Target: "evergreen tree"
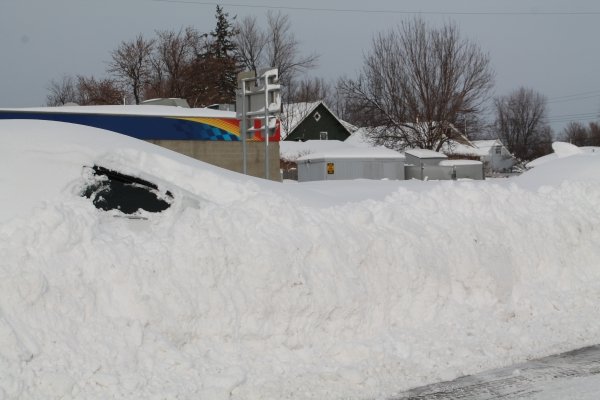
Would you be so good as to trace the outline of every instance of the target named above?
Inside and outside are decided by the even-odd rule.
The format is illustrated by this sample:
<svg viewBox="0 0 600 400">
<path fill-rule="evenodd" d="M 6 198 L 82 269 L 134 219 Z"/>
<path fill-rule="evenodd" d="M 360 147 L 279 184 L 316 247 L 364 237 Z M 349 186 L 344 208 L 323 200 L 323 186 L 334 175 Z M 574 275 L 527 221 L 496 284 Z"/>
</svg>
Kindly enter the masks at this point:
<svg viewBox="0 0 600 400">
<path fill-rule="evenodd" d="M 236 29 L 229 20 L 229 14 L 224 12 L 222 7 L 217 5 L 215 15 L 217 23 L 214 31 L 210 32 L 211 42 L 208 44 L 206 53 L 203 58 L 207 68 L 214 74 L 212 76 L 213 82 L 208 85 L 214 85 L 216 98 L 212 99 L 214 103 L 235 103 L 235 92 L 237 85 L 237 74 L 240 70 L 240 64 L 236 56 L 236 48 L 233 39 L 237 33 Z"/>
<path fill-rule="evenodd" d="M 236 30 L 228 19 L 230 13 L 224 13 L 222 7 L 216 5 L 216 12 L 215 16 L 217 20 L 217 23 L 214 31 L 210 32 L 210 35 L 213 39 L 210 45 L 210 51 L 213 57 L 218 59 L 231 58 L 235 58 L 234 53 L 235 47 L 233 39 L 237 33 Z"/>
</svg>

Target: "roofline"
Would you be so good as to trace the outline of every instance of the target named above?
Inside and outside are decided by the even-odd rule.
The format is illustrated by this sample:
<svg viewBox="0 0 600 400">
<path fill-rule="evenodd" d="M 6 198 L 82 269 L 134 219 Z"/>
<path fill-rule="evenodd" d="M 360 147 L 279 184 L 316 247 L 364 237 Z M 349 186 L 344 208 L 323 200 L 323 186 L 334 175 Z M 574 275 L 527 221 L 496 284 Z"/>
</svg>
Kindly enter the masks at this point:
<svg viewBox="0 0 600 400">
<path fill-rule="evenodd" d="M 287 138 L 300 124 L 304 122 L 317 107 L 322 104 L 326 109 L 339 123 L 349 136 L 353 134 L 344 125 L 339 117 L 334 113 L 330 109 L 323 100 L 319 100 L 314 102 L 312 107 L 305 114 L 294 126 L 290 128 L 286 135 Z M 298 103 L 288 103 L 288 106 L 295 104 L 300 104 Z"/>
</svg>

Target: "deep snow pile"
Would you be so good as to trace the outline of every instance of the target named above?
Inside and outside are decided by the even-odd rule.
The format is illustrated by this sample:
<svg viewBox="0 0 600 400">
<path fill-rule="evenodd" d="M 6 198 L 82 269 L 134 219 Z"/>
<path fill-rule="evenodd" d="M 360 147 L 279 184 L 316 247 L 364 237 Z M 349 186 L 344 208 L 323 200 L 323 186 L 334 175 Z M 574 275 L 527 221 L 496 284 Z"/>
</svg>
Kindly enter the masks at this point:
<svg viewBox="0 0 600 400">
<path fill-rule="evenodd" d="M 138 141 L 98 130 L 51 123 L 5 122 L 0 123 L 0 159 L 11 161 L 0 173 L 2 212 L 0 216 L 0 399 L 107 398 L 130 399 L 333 399 L 386 397 L 409 387 L 599 342 L 600 252 L 600 156 L 581 154 L 547 163 L 516 179 L 478 182 L 335 182 L 304 184 L 279 184 L 241 177 Z M 176 199 L 172 208 L 146 219 L 130 219 L 94 208 L 89 200 L 78 196 L 83 180 L 81 165 L 99 164 L 133 174 L 141 174 L 169 187 Z"/>
</svg>

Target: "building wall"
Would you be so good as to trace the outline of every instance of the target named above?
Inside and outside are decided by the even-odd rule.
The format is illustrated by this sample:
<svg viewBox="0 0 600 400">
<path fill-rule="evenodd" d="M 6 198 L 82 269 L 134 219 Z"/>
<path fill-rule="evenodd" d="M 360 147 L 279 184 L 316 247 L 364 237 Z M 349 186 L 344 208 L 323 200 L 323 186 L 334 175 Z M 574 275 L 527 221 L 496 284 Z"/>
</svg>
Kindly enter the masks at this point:
<svg viewBox="0 0 600 400">
<path fill-rule="evenodd" d="M 452 166 L 430 165 L 424 165 L 420 166 L 416 165 L 405 165 L 405 178 L 408 180 L 412 179 L 425 180 L 445 180 L 466 179 L 481 180 L 485 179 L 482 163 L 475 165 L 460 165 Z"/>
<path fill-rule="evenodd" d="M 152 143 L 222 168 L 241 173 L 243 172 L 243 159 L 242 142 L 220 141 L 196 141 L 174 140 L 148 140 Z M 265 178 L 265 164 L 264 160 L 265 148 L 265 142 L 253 142 L 249 141 L 247 144 L 247 171 L 248 175 L 262 178 Z M 279 142 L 269 142 L 269 179 L 276 181 L 281 181 L 279 149 Z"/>
<path fill-rule="evenodd" d="M 337 180 L 370 179 L 379 180 L 383 179 L 400 180 L 404 180 L 404 163 L 402 159 L 345 159 L 333 158 L 335 159 L 310 160 L 310 162 L 305 160 L 298 162 L 298 182 L 321 180 Z"/>
<path fill-rule="evenodd" d="M 510 152 L 503 146 L 500 154 L 496 154 L 494 147 L 491 149 L 489 157 L 490 159 L 490 164 L 491 170 L 497 172 L 501 172 L 509 170 L 516 162 L 516 161 Z"/>
</svg>

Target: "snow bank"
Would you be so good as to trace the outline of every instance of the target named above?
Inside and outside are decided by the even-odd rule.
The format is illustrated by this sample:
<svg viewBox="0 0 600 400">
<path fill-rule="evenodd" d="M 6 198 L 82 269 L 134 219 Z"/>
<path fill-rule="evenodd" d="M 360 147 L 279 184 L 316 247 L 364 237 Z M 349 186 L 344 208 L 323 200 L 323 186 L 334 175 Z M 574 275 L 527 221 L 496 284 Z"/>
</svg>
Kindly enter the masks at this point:
<svg viewBox="0 0 600 400">
<path fill-rule="evenodd" d="M 558 158 L 562 158 L 584 153 L 600 153 L 600 147 L 594 146 L 584 146 L 580 147 L 573 145 L 569 143 L 561 142 L 554 142 L 552 145 L 554 152 L 543 156 L 529 162 L 526 165 L 527 168 L 533 168 L 546 163 L 547 162 L 555 160 Z"/>
<path fill-rule="evenodd" d="M 389 396 L 402 389 L 595 343 L 600 333 L 597 299 L 600 295 L 600 183 L 587 173 L 600 170 L 600 157 L 579 155 L 559 160 L 567 163 L 580 157 L 578 164 L 563 164 L 560 180 L 534 170 L 517 180 L 472 182 L 353 182 L 357 196 L 348 198 L 349 183 L 282 185 L 241 177 L 131 139 L 93 130 L 46 124 L 43 133 L 40 126 L 0 123 L 0 157 L 20 166 L 0 172 L 3 205 L 11 209 L 0 221 L 0 399 L 104 398 L 133 399 L 184 398 L 221 399 L 362 399 Z M 96 210 L 87 199 L 78 196 L 81 163 L 95 163 L 155 178 L 175 192 L 173 207 L 146 220 L 132 220 Z M 368 191 L 381 186 L 372 199 Z M 28 196 L 34 204 L 20 205 Z M 314 199 L 321 192 L 327 200 Z"/>
</svg>

